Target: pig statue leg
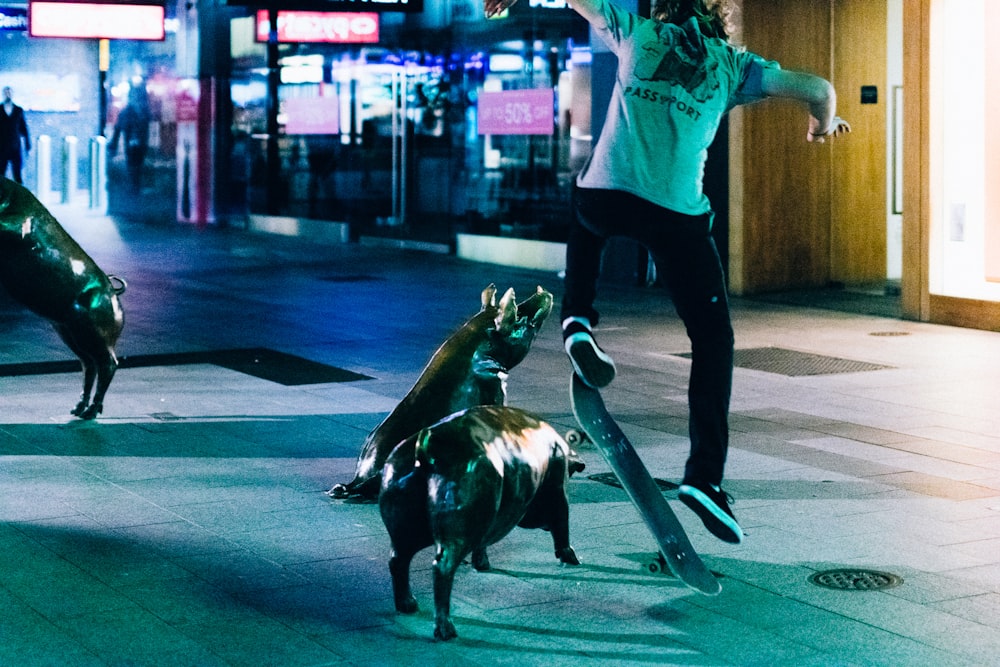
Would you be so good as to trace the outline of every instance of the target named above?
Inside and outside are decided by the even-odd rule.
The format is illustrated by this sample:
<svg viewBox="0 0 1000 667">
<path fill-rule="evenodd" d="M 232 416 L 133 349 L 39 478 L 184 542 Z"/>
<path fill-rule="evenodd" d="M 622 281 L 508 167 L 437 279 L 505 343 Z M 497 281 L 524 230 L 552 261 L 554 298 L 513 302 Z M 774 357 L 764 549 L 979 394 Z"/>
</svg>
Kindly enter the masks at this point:
<svg viewBox="0 0 1000 667">
<path fill-rule="evenodd" d="M 401 613 L 412 614 L 418 610 L 417 602 L 410 585 L 410 565 L 415 554 L 433 543 L 425 508 L 408 504 L 401 509 L 398 502 L 388 499 L 395 508 L 391 513 L 383 510 L 383 516 L 392 544 L 389 562 L 389 569 L 391 577 L 395 608 Z"/>
<path fill-rule="evenodd" d="M 96 371 L 97 379 L 93 399 L 89 407 L 78 416 L 86 420 L 93 419 L 103 411 L 103 403 L 105 395 L 118 368 L 118 361 L 113 351 L 108 350 L 92 362 L 96 364 Z"/>
<path fill-rule="evenodd" d="M 518 525 L 523 528 L 534 529 L 542 529 L 550 531 L 553 539 L 556 558 L 565 565 L 579 565 L 580 561 L 570 543 L 569 536 L 569 504 L 565 486 L 567 460 L 561 457 L 553 457 L 548 479 L 542 484 Z"/>
<path fill-rule="evenodd" d="M 490 521 L 500 504 L 502 495 L 502 479 L 488 461 L 480 461 L 466 471 L 460 482 L 446 482 L 433 485 L 430 495 L 431 519 L 431 531 L 436 541 L 436 555 L 433 564 L 433 582 L 435 606 L 435 638 L 447 641 L 458 636 L 450 615 L 450 600 L 455 573 L 465 556 L 473 552 L 473 562 L 477 569 L 489 569 L 485 546 L 489 542 L 488 533 Z"/>
<path fill-rule="evenodd" d="M 414 555 L 434 543 L 425 516 L 419 517 L 420 512 L 406 512 L 413 520 L 408 522 L 404 516 L 396 515 L 399 522 L 394 524 L 389 530 L 392 548 L 388 565 L 391 577 L 395 608 L 399 613 L 412 614 L 418 610 L 418 605 L 410 585 L 410 567 Z"/>
<path fill-rule="evenodd" d="M 117 276 L 108 276 L 108 284 L 85 290 L 77 298 L 73 307 L 74 316 L 53 325 L 60 337 L 81 361 L 84 375 L 83 391 L 80 402 L 71 412 L 85 420 L 95 419 L 102 411 L 104 398 L 119 365 L 115 351 L 115 347 L 124 325 L 124 317 L 119 298 L 126 288 L 126 282 Z M 91 390 L 94 398 L 91 402 Z"/>
<path fill-rule="evenodd" d="M 83 389 L 80 396 L 80 400 L 70 412 L 75 416 L 82 417 L 90 404 L 90 399 L 92 390 L 97 377 L 97 367 L 93 359 L 85 357 L 81 351 L 63 337 L 64 341 L 71 350 L 77 356 L 81 363 L 83 374 Z"/>
<path fill-rule="evenodd" d="M 102 411 L 104 398 L 118 367 L 118 361 L 113 349 L 108 347 L 105 341 L 100 336 L 74 326 L 58 325 L 54 327 L 60 337 L 80 360 L 83 370 L 83 389 L 80 400 L 71 413 L 85 420 L 95 419 Z M 93 402 L 90 395 L 93 390 Z"/>
<path fill-rule="evenodd" d="M 391 459 L 385 470 L 385 484 L 379 497 L 380 512 L 392 545 L 389 562 L 389 569 L 392 581 L 395 606 L 398 612 L 410 614 L 417 612 L 418 606 L 410 586 L 410 565 L 415 554 L 434 543 L 424 501 L 426 497 L 427 475 L 420 469 L 414 469 L 412 454 L 412 443 L 408 448 L 405 442 L 395 453 L 395 458 Z"/>
<path fill-rule="evenodd" d="M 461 548 L 456 545 L 448 546 L 439 545 L 433 565 L 433 583 L 435 606 L 435 621 L 434 638 L 446 641 L 457 637 L 457 632 L 450 616 L 450 603 L 455 573 L 462 560 Z"/>
<path fill-rule="evenodd" d="M 564 489 L 542 489 L 542 495 L 550 495 L 552 499 L 546 500 L 542 498 L 542 502 L 547 502 L 551 513 L 551 522 L 549 526 L 553 541 L 556 558 L 565 565 L 580 565 L 579 560 L 569 541 L 569 512 L 568 501 Z"/>
<path fill-rule="evenodd" d="M 395 607 L 399 613 L 412 614 L 418 611 L 418 604 L 410 586 L 410 565 L 415 552 L 400 552 L 393 548 L 390 557 L 389 564 Z"/>
<path fill-rule="evenodd" d="M 472 550 L 471 561 L 472 566 L 478 571 L 489 571 L 491 566 L 486 549 L 483 546 Z"/>
</svg>

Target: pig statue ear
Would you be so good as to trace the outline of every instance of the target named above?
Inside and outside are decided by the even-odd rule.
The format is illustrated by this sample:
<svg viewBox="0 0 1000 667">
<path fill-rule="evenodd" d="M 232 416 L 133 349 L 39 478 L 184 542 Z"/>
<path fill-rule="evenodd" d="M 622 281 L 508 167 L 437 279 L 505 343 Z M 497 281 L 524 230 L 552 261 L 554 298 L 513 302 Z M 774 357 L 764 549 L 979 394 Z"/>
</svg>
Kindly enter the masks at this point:
<svg viewBox="0 0 1000 667">
<path fill-rule="evenodd" d="M 531 298 L 538 301 L 538 306 L 531 318 L 530 326 L 534 328 L 540 328 L 542 324 L 551 312 L 554 302 L 553 296 L 540 286 L 537 286 L 535 295 Z"/>
<path fill-rule="evenodd" d="M 495 285 L 491 283 L 482 291 L 481 300 L 482 310 L 496 306 L 495 296 L 497 291 Z"/>
<path fill-rule="evenodd" d="M 495 322 L 497 330 L 503 332 L 512 330 L 516 323 L 517 319 L 517 310 L 516 297 L 513 288 L 509 288 L 504 294 L 499 303 L 499 310 L 496 317 Z"/>
</svg>

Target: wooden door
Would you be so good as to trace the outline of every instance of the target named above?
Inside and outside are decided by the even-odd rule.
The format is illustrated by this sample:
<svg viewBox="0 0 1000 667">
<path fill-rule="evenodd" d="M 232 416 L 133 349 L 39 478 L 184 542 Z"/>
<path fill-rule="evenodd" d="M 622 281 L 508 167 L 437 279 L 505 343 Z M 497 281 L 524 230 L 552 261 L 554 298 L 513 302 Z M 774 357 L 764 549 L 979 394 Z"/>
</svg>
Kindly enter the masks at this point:
<svg viewBox="0 0 1000 667">
<path fill-rule="evenodd" d="M 887 107 L 891 106 L 891 90 L 886 90 L 887 74 L 887 3 L 883 0 L 835 0 L 833 16 L 833 82 L 838 92 L 838 114 L 852 124 L 852 135 L 833 146 L 830 236 L 830 281 L 849 285 L 882 283 L 886 280 L 887 244 Z"/>
<path fill-rule="evenodd" d="M 785 68 L 810 72 L 831 80 L 838 91 L 838 114 L 850 122 L 855 132 L 846 140 L 817 145 L 805 142 L 807 114 L 802 105 L 772 100 L 735 111 L 730 134 L 731 289 L 736 294 L 828 285 L 832 283 L 863 284 L 885 281 L 887 208 L 886 141 L 887 132 L 886 47 L 887 14 L 885 0 L 744 0 L 741 14 L 742 40 L 749 50 L 779 62 Z M 875 101 L 869 104 L 871 89 L 862 104 L 862 87 L 874 86 Z"/>
<path fill-rule="evenodd" d="M 730 125 L 730 161 L 731 289 L 736 294 L 824 285 L 829 281 L 830 233 L 831 147 L 806 143 L 807 115 L 800 104 L 771 100 L 734 110 Z M 742 41 L 749 50 L 779 62 L 785 68 L 811 72 L 829 79 L 831 75 L 831 3 L 806 0 L 744 0 L 742 10 Z"/>
</svg>

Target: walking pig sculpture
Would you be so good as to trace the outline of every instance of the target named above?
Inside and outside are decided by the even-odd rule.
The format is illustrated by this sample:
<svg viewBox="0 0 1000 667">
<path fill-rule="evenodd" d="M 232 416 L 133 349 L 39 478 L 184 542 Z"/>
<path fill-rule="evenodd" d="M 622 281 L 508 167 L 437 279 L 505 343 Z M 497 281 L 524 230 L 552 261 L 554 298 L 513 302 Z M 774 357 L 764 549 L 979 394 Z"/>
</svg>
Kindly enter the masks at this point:
<svg viewBox="0 0 1000 667">
<path fill-rule="evenodd" d="M 25 187 L 5 178 L 0 178 L 0 282 L 14 299 L 35 313 L 49 320 L 60 337 L 82 363 L 84 377 L 82 397 L 71 413 L 83 419 L 93 419 L 102 412 L 104 397 L 118 366 L 115 347 L 123 326 L 123 313 L 119 297 L 126 287 L 120 278 L 106 275 L 70 236 L 49 212 Z"/>
<path fill-rule="evenodd" d="M 568 503 L 566 492 L 568 445 L 551 426 L 522 410 L 501 406 L 479 406 L 457 413 L 401 442 L 389 455 L 383 470 L 379 507 L 392 544 L 389 566 L 396 609 L 404 613 L 416 613 L 418 606 L 410 586 L 409 568 L 414 554 L 428 546 L 437 545 L 433 568 L 436 639 L 448 640 L 458 636 L 450 616 L 450 600 L 455 572 L 465 557 L 471 553 L 473 566 L 480 571 L 490 569 L 486 547 L 499 541 L 516 526 L 550 530 L 557 558 L 564 564 L 580 564 L 569 542 Z"/>
<path fill-rule="evenodd" d="M 531 297 L 517 305 L 514 290 L 509 288 L 497 304 L 495 286 L 491 284 L 481 294 L 482 309 L 447 339 L 433 355 L 415 384 L 393 411 L 365 439 L 358 459 L 354 478 L 350 483 L 334 485 L 327 493 L 334 498 L 357 496 L 371 500 L 377 497 L 382 466 L 390 452 L 405 438 L 451 414 L 478 405 L 504 405 L 506 400 L 506 377 L 510 370 L 525 358 L 535 336 L 552 309 L 553 296 L 539 286 Z M 577 458 L 574 471 L 584 466 Z"/>
</svg>

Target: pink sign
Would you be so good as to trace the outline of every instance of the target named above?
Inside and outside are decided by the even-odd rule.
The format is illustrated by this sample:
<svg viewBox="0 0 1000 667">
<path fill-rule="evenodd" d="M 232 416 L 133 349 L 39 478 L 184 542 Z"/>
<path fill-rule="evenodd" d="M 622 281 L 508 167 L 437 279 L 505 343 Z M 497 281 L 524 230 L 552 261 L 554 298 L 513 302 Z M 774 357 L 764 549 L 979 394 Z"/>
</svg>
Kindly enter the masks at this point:
<svg viewBox="0 0 1000 667">
<path fill-rule="evenodd" d="M 29 24 L 31 37 L 57 37 L 144 40 L 163 40 L 165 36 L 164 20 L 165 10 L 163 6 L 143 4 L 117 4 L 50 2 L 31 0 L 29 7 Z"/>
<path fill-rule="evenodd" d="M 280 10 L 277 15 L 277 41 L 283 43 L 377 43 L 379 39 L 379 17 L 377 13 L 369 12 L 335 12 Z M 268 42 L 270 24 L 267 10 L 259 10 L 257 14 L 257 41 Z"/>
<path fill-rule="evenodd" d="M 179 93 L 176 98 L 176 120 L 179 122 L 196 122 L 198 119 L 198 100 L 189 92 L 185 90 Z"/>
<path fill-rule="evenodd" d="M 285 132 L 289 135 L 316 134 L 336 134 L 340 133 L 339 114 L 339 101 L 337 97 L 314 97 L 312 98 L 288 98 L 283 101 L 283 110 L 286 116 Z"/>
<path fill-rule="evenodd" d="M 487 92 L 482 92 L 479 97 L 478 108 L 478 134 L 552 135 L 554 127 L 554 97 L 552 88 Z"/>
</svg>

